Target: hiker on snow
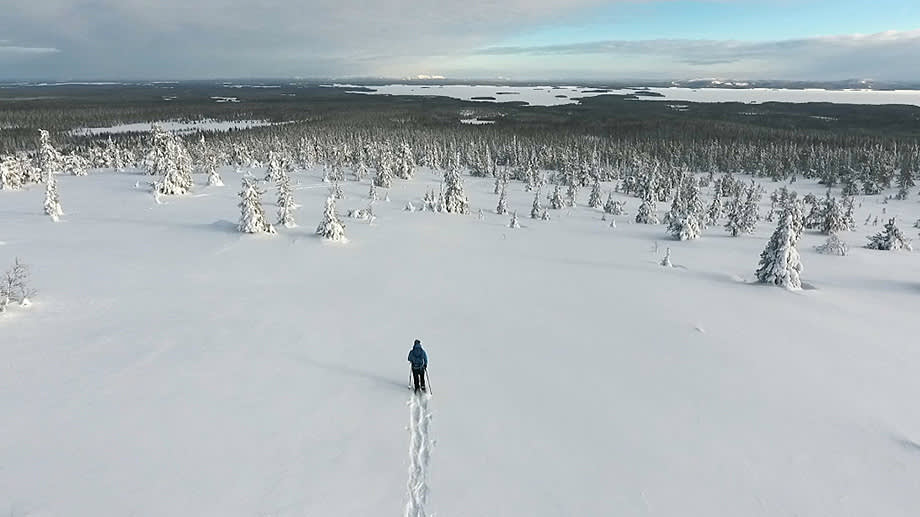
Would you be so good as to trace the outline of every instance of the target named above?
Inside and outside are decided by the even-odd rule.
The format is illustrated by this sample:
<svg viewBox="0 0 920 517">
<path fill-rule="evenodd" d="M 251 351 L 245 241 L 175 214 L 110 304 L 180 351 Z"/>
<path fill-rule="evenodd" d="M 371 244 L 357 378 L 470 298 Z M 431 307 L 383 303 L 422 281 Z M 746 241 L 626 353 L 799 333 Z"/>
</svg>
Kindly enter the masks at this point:
<svg viewBox="0 0 920 517">
<path fill-rule="evenodd" d="M 413 346 L 408 355 L 408 360 L 411 364 L 412 373 L 415 391 L 426 391 L 425 378 L 425 374 L 428 362 L 426 353 L 422 347 L 420 340 L 416 339 Z"/>
</svg>

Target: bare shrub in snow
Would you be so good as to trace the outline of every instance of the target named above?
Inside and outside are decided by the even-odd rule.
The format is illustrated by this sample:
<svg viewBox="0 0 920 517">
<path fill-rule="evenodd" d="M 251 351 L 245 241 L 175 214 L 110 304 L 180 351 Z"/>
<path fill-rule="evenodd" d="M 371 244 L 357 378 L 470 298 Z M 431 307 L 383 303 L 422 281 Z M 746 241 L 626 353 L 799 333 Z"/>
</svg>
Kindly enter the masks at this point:
<svg viewBox="0 0 920 517">
<path fill-rule="evenodd" d="M 36 295 L 37 291 L 29 286 L 29 278 L 30 274 L 28 266 L 16 258 L 13 265 L 4 274 L 0 281 L 0 312 L 4 311 L 9 303 L 14 302 L 18 302 L 21 306 L 26 306 L 30 304 L 30 299 Z"/>
</svg>

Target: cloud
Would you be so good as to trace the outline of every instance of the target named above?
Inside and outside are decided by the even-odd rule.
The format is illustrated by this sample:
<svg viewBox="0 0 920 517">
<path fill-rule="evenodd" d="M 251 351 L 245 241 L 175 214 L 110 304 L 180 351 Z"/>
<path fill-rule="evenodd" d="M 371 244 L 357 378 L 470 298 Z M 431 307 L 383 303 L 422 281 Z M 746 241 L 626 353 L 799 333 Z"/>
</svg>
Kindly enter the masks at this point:
<svg viewBox="0 0 920 517">
<path fill-rule="evenodd" d="M 759 77 L 782 78 L 836 78 L 871 77 L 893 79 L 920 79 L 920 73 L 912 63 L 920 62 L 920 30 L 910 31 L 889 31 L 873 34 L 855 34 L 768 41 L 666 39 L 642 40 L 609 40 L 555 45 L 488 47 L 475 51 L 475 55 L 484 58 L 515 58 L 521 61 L 550 63 L 576 58 L 591 59 L 597 65 L 625 65 L 635 73 L 642 73 L 635 65 L 645 59 L 653 59 L 660 63 L 669 63 L 686 72 L 716 69 L 730 73 L 733 65 L 739 70 L 757 70 Z M 659 70 L 646 70 L 646 76 L 661 75 Z"/>
<path fill-rule="evenodd" d="M 605 4 L 604 0 L 469 0 L 465 1 L 367 0 L 193 0 L 43 0 L 39 2 L 0 1 L 12 3 L 1 9 L 0 34 L 13 38 L 46 41 L 63 51 L 57 70 L 61 73 L 91 73 L 127 76 L 263 76 L 383 73 L 395 65 L 420 57 L 455 56 L 487 44 L 526 26 L 547 22 L 571 10 Z M 31 72 L 24 69 L 5 73 Z"/>
<path fill-rule="evenodd" d="M 30 55 L 51 54 L 59 52 L 61 51 L 57 48 L 35 47 L 27 47 L 6 45 L 2 44 L 5 42 L 0 42 L 0 56 L 11 55 Z"/>
</svg>

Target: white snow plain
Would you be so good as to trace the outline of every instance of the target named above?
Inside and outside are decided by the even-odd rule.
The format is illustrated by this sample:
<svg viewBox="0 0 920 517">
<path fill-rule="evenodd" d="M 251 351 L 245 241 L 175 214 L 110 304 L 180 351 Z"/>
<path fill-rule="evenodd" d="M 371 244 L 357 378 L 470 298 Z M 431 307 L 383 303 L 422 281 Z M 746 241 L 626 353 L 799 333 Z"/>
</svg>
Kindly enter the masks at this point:
<svg viewBox="0 0 920 517">
<path fill-rule="evenodd" d="M 521 218 L 523 229 L 508 229 L 509 216 L 496 216 L 492 180 L 464 177 L 474 216 L 402 211 L 409 200 L 419 207 L 426 188 L 437 188 L 441 177 L 425 169 L 388 191 L 391 202 L 376 202 L 374 223 L 347 220 L 348 245 L 328 244 L 313 236 L 328 190 L 319 169 L 295 173 L 298 228 L 254 236 L 237 233 L 239 174 L 224 167 L 225 188 L 206 187 L 199 175 L 193 195 L 153 200 L 140 175 L 107 171 L 57 179 L 65 215 L 55 224 L 42 214 L 43 186 L 0 194 L 0 270 L 19 257 L 31 265 L 36 295 L 31 308 L 11 307 L 0 319 L 0 512 L 17 516 L 393 516 L 418 507 L 441 516 L 859 516 L 914 517 L 920 505 L 920 356 L 915 319 L 920 295 L 920 254 L 864 250 L 861 245 L 882 226 L 862 225 L 867 215 L 897 216 L 908 235 L 920 211 L 917 197 L 883 204 L 881 195 L 861 198 L 857 231 L 842 236 L 852 247 L 847 257 L 823 256 L 812 249 L 825 238 L 808 230 L 799 245 L 809 289 L 797 293 L 748 283 L 774 224 L 761 222 L 755 235 L 733 238 L 713 227 L 696 242 L 667 241 L 664 226 L 631 224 L 631 216 L 617 216 L 615 229 L 585 206 L 554 212 L 551 222 Z M 408 348 L 421 338 L 430 358 L 431 399 L 425 436 L 407 430 Z M 347 182 L 338 211 L 367 207 L 367 183 Z M 515 181 L 507 189 L 509 209 L 528 215 L 533 196 Z M 263 200 L 270 218 L 277 213 L 271 188 Z M 819 186 L 799 180 L 792 188 L 823 194 Z M 406 492 L 411 481 L 426 483 L 413 501 Z M 658 266 L 667 246 L 675 268 Z M 420 437 L 434 444 L 429 454 L 416 446 Z M 633 214 L 638 200 L 624 197 Z"/>
<path fill-rule="evenodd" d="M 477 85 L 422 85 L 392 84 L 381 86 L 368 86 L 372 91 L 351 91 L 351 93 L 397 95 L 443 96 L 465 100 L 482 100 L 486 102 L 498 102 L 521 101 L 530 105 L 549 106 L 577 103 L 579 98 L 608 94 L 621 95 L 632 95 L 639 92 L 638 99 L 650 101 L 658 100 L 713 103 L 718 102 L 734 102 L 756 104 L 767 102 L 805 103 L 816 102 L 877 105 L 892 104 L 920 106 L 920 90 L 845 90 L 746 88 L 703 88 L 659 87 L 620 89 L 602 89 L 574 86 L 542 86 L 528 87 Z M 354 85 L 334 84 L 335 88 L 354 88 L 359 86 Z M 644 91 L 652 92 L 660 95 L 640 95 Z"/>
</svg>

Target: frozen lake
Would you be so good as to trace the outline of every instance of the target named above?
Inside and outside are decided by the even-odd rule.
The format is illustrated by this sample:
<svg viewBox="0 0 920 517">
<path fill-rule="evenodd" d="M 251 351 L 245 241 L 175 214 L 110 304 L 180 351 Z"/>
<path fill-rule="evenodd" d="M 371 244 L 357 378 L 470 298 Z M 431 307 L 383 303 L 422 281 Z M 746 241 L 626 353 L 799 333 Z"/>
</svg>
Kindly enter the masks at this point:
<svg viewBox="0 0 920 517">
<path fill-rule="evenodd" d="M 896 104 L 920 106 L 920 90 L 847 90 L 754 88 L 746 89 L 661 87 L 618 89 L 603 89 L 575 86 L 526 86 L 464 85 L 419 85 L 394 84 L 382 86 L 366 87 L 374 91 L 356 91 L 352 93 L 395 95 L 443 96 L 469 101 L 498 102 L 518 101 L 537 106 L 551 106 L 577 103 L 579 98 L 608 94 L 625 95 L 638 94 L 641 100 L 658 100 L 696 102 L 735 102 L 753 104 L 768 102 L 782 102 L 797 103 L 820 102 L 872 105 Z M 333 86 L 345 88 L 356 86 L 337 84 Z"/>
</svg>

